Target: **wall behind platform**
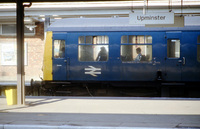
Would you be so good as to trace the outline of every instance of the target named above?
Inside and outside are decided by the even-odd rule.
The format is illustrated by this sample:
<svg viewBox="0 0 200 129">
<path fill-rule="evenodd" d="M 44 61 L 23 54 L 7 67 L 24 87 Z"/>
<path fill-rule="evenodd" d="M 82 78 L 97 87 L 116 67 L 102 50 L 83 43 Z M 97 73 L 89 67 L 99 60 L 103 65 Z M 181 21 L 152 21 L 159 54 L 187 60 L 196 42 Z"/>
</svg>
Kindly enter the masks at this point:
<svg viewBox="0 0 200 129">
<path fill-rule="evenodd" d="M 44 25 L 42 22 L 38 22 L 34 24 L 38 25 L 37 26 L 35 29 L 35 34 L 33 35 L 25 35 L 25 41 L 24 39 L 25 45 L 25 79 L 26 81 L 30 81 L 32 77 L 35 80 L 39 80 L 39 76 L 41 75 L 42 77 L 42 70 L 41 70 L 43 62 L 44 39 Z M 16 51 L 16 36 L 12 35 L 0 35 L 0 81 L 16 81 L 17 79 L 17 67 L 16 62 L 17 58 Z"/>
</svg>

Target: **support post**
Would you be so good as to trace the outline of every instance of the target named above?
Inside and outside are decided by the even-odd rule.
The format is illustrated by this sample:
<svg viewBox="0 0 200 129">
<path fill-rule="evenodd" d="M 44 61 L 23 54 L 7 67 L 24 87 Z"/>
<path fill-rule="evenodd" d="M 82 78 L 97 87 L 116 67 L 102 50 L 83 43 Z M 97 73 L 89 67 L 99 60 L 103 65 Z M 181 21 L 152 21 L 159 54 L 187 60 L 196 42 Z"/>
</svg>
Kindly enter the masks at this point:
<svg viewBox="0 0 200 129">
<path fill-rule="evenodd" d="M 49 15 L 45 15 L 44 29 L 44 39 L 46 39 L 46 33 L 47 29 L 50 25 L 50 16 Z"/>
<path fill-rule="evenodd" d="M 25 80 L 24 63 L 24 11 L 23 0 L 16 0 L 17 2 L 17 9 L 16 7 L 17 11 L 17 101 L 18 105 L 24 105 L 25 103 Z"/>
</svg>

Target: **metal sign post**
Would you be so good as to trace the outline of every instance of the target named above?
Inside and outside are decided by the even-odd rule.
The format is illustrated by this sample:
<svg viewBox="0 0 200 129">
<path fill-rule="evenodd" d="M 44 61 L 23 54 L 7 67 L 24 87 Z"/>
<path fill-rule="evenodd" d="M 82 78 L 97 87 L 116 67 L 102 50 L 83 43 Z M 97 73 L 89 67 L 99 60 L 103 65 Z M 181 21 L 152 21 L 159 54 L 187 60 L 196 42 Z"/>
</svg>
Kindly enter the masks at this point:
<svg viewBox="0 0 200 129">
<path fill-rule="evenodd" d="M 17 11 L 17 101 L 18 105 L 24 105 L 25 103 L 25 80 L 24 63 L 24 10 L 23 1 L 21 0 L 17 0 L 17 9 L 16 7 Z"/>
</svg>

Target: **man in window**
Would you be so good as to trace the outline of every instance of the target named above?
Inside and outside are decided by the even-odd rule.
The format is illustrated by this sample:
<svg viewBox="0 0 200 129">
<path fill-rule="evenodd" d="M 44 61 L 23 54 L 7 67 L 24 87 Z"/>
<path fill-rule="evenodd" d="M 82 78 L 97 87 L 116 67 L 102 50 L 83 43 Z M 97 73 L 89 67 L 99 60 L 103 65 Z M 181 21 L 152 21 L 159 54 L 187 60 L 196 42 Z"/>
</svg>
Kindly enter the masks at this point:
<svg viewBox="0 0 200 129">
<path fill-rule="evenodd" d="M 140 62 L 141 58 L 142 58 L 141 49 L 139 46 L 136 50 L 137 55 L 138 54 L 134 61 L 135 62 Z"/>
<path fill-rule="evenodd" d="M 99 51 L 97 58 L 96 57 L 96 61 L 107 61 L 108 55 L 107 51 L 106 51 L 105 47 L 101 47 L 100 53 Z"/>
</svg>

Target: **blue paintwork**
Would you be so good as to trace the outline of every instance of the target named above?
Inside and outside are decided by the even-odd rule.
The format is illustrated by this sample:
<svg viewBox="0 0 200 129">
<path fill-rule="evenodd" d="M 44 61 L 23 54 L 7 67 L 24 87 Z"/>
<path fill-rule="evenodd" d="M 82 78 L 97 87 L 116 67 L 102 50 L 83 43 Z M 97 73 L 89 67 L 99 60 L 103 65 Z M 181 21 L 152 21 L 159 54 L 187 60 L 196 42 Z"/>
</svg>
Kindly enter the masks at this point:
<svg viewBox="0 0 200 129">
<path fill-rule="evenodd" d="M 182 63 L 183 54 L 182 51 L 182 47 L 183 43 L 182 45 L 181 31 L 175 32 L 173 32 L 169 31 L 171 32 L 166 32 L 165 36 L 166 36 L 165 42 L 166 46 L 165 44 L 166 47 L 164 48 L 165 54 L 164 54 L 166 58 L 165 57 L 165 62 L 164 66 L 165 64 L 166 80 L 169 81 L 181 81 L 182 67 L 183 66 Z M 167 55 L 167 40 L 169 39 L 179 39 L 181 44 L 180 45 L 180 52 L 181 50 L 180 58 L 168 58 Z"/>
<path fill-rule="evenodd" d="M 66 41 L 65 58 L 61 59 L 53 59 L 53 80 L 68 81 L 131 81 L 156 81 L 156 77 L 157 71 L 162 71 L 163 79 L 165 81 L 200 81 L 200 62 L 197 61 L 197 36 L 200 35 L 200 31 L 196 30 L 181 30 L 179 27 L 179 31 L 168 31 L 161 29 L 154 31 L 125 31 L 103 31 L 99 32 L 93 31 L 94 32 L 84 31 L 82 32 L 78 31 L 74 31 L 65 33 L 60 31 L 61 32 L 53 32 L 53 40 L 57 39 L 61 39 Z M 120 61 L 120 55 L 121 35 L 150 35 L 153 37 L 152 50 L 152 61 L 148 63 L 124 63 Z M 78 36 L 88 36 L 105 35 L 109 36 L 109 60 L 106 62 L 82 62 L 78 61 Z M 181 53 L 180 58 L 176 59 L 167 59 L 167 39 L 172 39 L 170 38 L 180 39 L 181 45 L 180 49 Z M 97 68 L 101 68 L 101 74 L 96 77 L 90 76 L 92 75 L 85 74 L 85 68 L 89 68 L 87 67 L 92 66 Z M 182 62 L 184 56 L 186 60 L 186 64 L 179 63 L 181 59 Z M 62 68 L 57 68 L 56 65 L 62 65 Z M 67 59 L 67 63 L 63 62 Z"/>
<path fill-rule="evenodd" d="M 200 34 L 200 31 L 196 32 L 191 32 L 187 31 L 189 32 L 182 32 L 182 56 L 184 56 L 186 60 L 186 64 L 183 66 L 182 67 L 182 76 L 181 76 L 183 81 L 200 81 L 200 62 L 197 61 L 197 38 Z"/>
<path fill-rule="evenodd" d="M 67 80 L 67 62 L 64 61 L 67 60 L 66 50 L 68 49 L 66 43 L 67 45 L 67 38 L 66 33 L 54 33 L 53 36 L 53 43 L 55 39 L 56 40 L 65 40 L 65 47 L 66 45 L 65 50 L 66 48 L 65 53 L 65 58 L 54 58 L 54 54 L 52 51 L 53 63 L 53 80 Z M 54 51 L 54 46 L 52 42 L 52 47 Z"/>
</svg>

